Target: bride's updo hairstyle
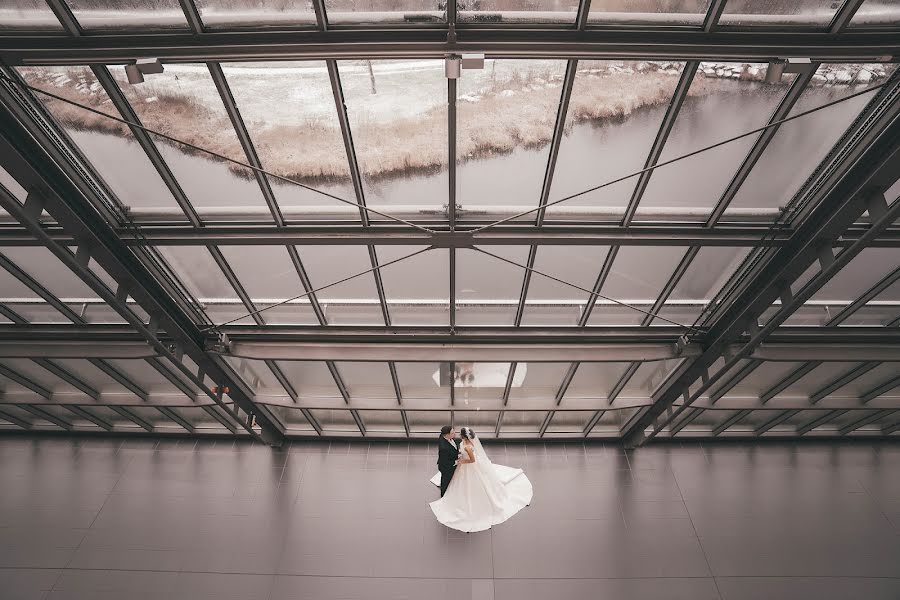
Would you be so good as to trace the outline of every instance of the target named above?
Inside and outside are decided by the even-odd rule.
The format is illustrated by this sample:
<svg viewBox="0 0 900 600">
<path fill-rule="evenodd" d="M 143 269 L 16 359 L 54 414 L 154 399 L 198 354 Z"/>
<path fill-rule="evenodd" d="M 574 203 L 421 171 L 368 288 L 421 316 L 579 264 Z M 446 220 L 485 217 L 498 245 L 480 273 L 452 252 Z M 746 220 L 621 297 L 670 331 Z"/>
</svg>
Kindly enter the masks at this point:
<svg viewBox="0 0 900 600">
<path fill-rule="evenodd" d="M 470 439 L 475 439 L 476 435 L 474 431 L 469 427 L 462 427 L 460 431 L 463 438 Z"/>
</svg>

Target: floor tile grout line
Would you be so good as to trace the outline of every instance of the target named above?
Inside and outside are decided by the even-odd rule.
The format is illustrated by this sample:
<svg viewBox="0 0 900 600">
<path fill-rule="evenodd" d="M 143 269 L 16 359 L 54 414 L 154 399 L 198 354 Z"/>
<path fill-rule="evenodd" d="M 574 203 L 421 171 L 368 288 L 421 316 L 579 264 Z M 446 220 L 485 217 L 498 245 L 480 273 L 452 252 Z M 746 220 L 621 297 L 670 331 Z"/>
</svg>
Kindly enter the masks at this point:
<svg viewBox="0 0 900 600">
<path fill-rule="evenodd" d="M 725 600 L 725 599 L 721 592 L 715 575 L 711 567 L 706 550 L 703 545 L 702 540 L 698 533 L 689 509 L 684 499 L 684 496 L 678 481 L 677 475 L 672 468 L 672 476 L 674 481 L 686 513 L 687 513 L 689 521 L 694 532 L 695 537 L 703 555 L 709 574 L 713 581 L 719 600 Z"/>
</svg>

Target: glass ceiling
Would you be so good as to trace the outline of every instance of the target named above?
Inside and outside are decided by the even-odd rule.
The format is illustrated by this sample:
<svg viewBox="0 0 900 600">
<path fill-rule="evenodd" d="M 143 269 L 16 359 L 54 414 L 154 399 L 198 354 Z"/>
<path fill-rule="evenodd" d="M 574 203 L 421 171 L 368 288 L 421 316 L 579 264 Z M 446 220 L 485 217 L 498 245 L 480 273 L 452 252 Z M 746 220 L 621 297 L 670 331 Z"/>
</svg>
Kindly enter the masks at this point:
<svg viewBox="0 0 900 600">
<path fill-rule="evenodd" d="M 699 331 L 719 299 L 748 282 L 779 222 L 799 206 L 813 177 L 876 108 L 874 90 L 896 81 L 894 62 L 813 63 L 811 71 L 768 81 L 765 60 L 657 60 L 637 53 L 631 60 L 487 57 L 483 66 L 448 81 L 443 60 L 431 56 L 272 60 L 203 56 L 164 62 L 164 71 L 130 84 L 123 63 L 74 64 L 64 59 L 17 65 L 6 72 L 42 111 L 34 118 L 53 131 L 124 218 L 109 223 L 121 234 L 142 238 L 141 261 L 158 261 L 198 328 L 221 325 L 237 337 L 282 332 L 389 334 L 419 331 L 451 336 L 460 332 L 597 334 L 617 327 L 647 337 Z M 444 421 L 464 422 L 499 438 L 615 437 L 648 405 L 682 360 L 558 357 L 518 362 L 451 362 L 431 353 L 398 361 L 386 350 L 383 357 L 271 358 L 234 354 L 226 362 L 292 435 L 430 436 Z M 16 427 L 211 432 L 227 432 L 228 397 L 221 406 L 202 382 L 152 356 L 48 359 L 36 357 L 0 358 L 0 430 Z M 838 362 L 744 358 L 663 429 L 663 435 L 859 434 L 893 430 L 900 407 L 900 362 L 895 358 Z M 403 30 L 448 27 L 447 6 L 442 2 L 364 0 L 289 1 L 145 0 L 127 6 L 105 0 L 68 0 L 71 22 L 62 23 L 42 0 L 19 0 L 0 6 L 0 36 L 66 36 L 73 26 L 89 35 L 189 32 L 198 25 L 208 32 L 393 27 Z M 867 0 L 849 14 L 842 2 L 729 0 L 719 15 L 710 15 L 710 0 L 648 1 L 593 0 L 586 13 L 576 0 L 458 1 L 455 21 L 463 29 L 667 27 L 679 30 L 827 31 L 839 20 L 852 31 L 900 28 L 897 3 Z M 3 241 L 0 247 L 0 326 L 125 326 L 126 319 L 44 245 Z M 778 331 L 870 330 L 900 326 L 900 234 L 895 223 L 786 318 Z M 528 232 L 513 241 L 452 248 L 411 234 L 481 229 Z M 577 227 L 656 232 L 637 242 L 540 236 Z M 21 204 L 27 190 L 6 170 L 0 172 L 1 192 Z M 19 231 L 17 218 L 1 211 L 0 241 Z M 119 284 L 92 261 L 88 266 L 114 296 Z M 126 295 L 125 305 L 149 322 L 141 303 Z M 777 299 L 759 321 L 764 323 L 781 309 Z M 885 196 L 890 208 L 900 195 L 896 184 Z M 867 212 L 854 227 L 863 232 L 873 219 Z"/>
</svg>

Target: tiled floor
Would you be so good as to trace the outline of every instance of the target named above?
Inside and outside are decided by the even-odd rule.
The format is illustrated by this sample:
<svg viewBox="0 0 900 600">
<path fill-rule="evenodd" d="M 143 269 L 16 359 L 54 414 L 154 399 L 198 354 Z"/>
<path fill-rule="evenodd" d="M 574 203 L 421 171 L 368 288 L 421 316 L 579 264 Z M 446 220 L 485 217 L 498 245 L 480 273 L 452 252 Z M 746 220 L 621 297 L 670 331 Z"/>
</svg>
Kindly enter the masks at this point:
<svg viewBox="0 0 900 600">
<path fill-rule="evenodd" d="M 535 488 L 534 503 L 510 521 L 488 532 L 464 534 L 445 529 L 434 520 L 426 503 L 439 494 L 426 480 L 435 472 L 433 444 L 297 443 L 281 451 L 235 442 L 0 437 L 0 599 L 244 600 L 429 599 L 475 600 L 670 599 L 701 600 L 897 600 L 900 596 L 900 444 L 657 445 L 626 453 L 614 445 L 486 445 L 495 462 L 524 467 Z"/>
</svg>

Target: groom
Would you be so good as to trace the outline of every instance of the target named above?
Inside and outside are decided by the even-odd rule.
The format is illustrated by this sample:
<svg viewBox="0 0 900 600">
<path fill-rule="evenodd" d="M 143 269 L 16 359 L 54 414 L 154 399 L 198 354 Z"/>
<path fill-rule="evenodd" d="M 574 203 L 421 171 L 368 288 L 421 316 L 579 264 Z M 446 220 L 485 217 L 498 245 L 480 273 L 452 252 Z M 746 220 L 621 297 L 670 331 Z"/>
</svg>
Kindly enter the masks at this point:
<svg viewBox="0 0 900 600">
<path fill-rule="evenodd" d="M 446 425 L 441 428 L 441 433 L 438 445 L 438 457 L 437 464 L 441 474 L 440 491 L 441 498 L 443 497 L 455 471 L 458 461 L 459 451 L 457 443 L 455 440 L 456 432 L 451 425 Z"/>
</svg>

